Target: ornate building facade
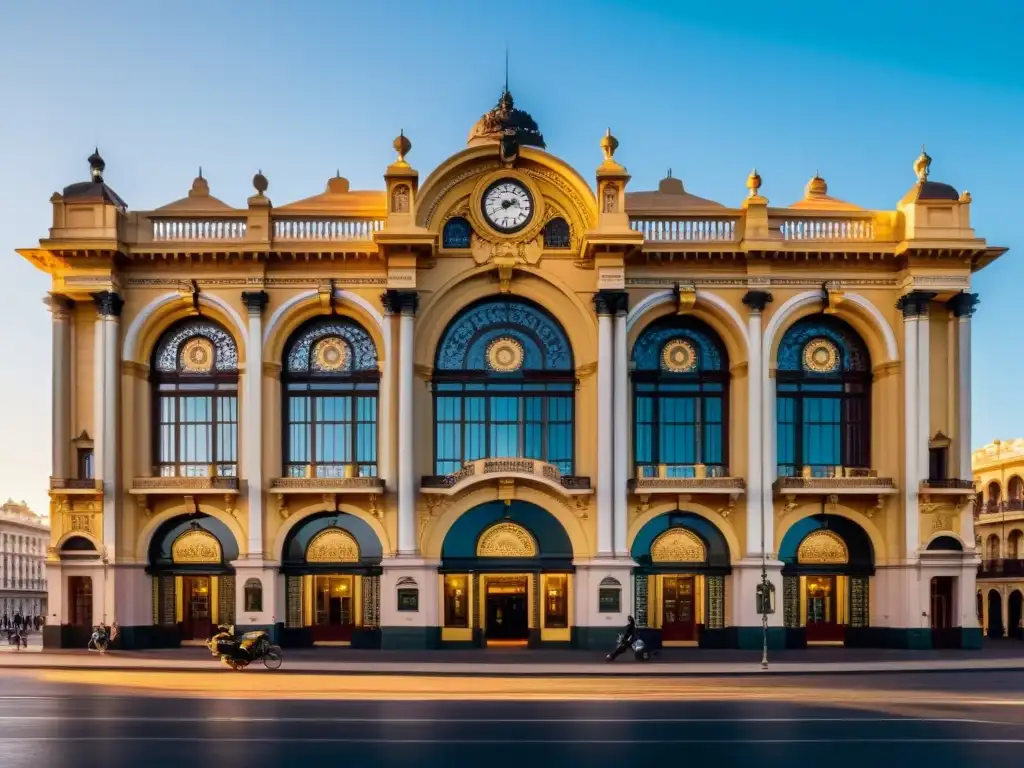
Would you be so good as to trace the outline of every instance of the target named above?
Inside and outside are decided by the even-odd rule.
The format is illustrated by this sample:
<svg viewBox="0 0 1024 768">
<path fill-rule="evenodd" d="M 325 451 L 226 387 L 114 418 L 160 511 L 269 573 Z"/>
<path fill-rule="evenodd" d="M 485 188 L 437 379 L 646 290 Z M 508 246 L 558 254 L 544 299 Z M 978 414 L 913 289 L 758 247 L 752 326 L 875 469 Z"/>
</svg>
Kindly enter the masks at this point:
<svg viewBox="0 0 1024 768">
<path fill-rule="evenodd" d="M 37 246 L 19 252 L 52 277 L 54 404 L 49 644 L 76 643 L 92 622 L 118 620 L 125 646 L 145 647 L 205 638 L 218 621 L 271 629 L 286 644 L 337 643 L 389 647 L 509 644 L 607 646 L 631 613 L 653 642 L 749 647 L 762 643 L 754 595 L 764 567 L 778 597 L 769 630 L 772 645 L 977 645 L 981 637 L 974 608 L 976 570 L 969 446 L 971 274 L 1002 254 L 970 229 L 970 196 L 929 178 L 930 159 L 922 152 L 909 190 L 892 211 L 871 211 L 836 199 L 817 175 L 793 206 L 771 206 L 754 171 L 736 208 L 695 196 L 670 174 L 653 191 L 634 191 L 609 131 L 592 184 L 545 148 L 539 127 L 507 94 L 472 129 L 467 146 L 422 179 L 408 161 L 412 143 L 400 134 L 380 191 L 355 191 L 338 175 L 321 194 L 275 207 L 261 173 L 244 209 L 219 201 L 200 173 L 187 196 L 153 211 L 132 211 L 105 182 L 99 153 L 90 158 L 92 178 L 52 196 L 53 227 Z"/>
<path fill-rule="evenodd" d="M 1024 639 L 1024 526 L 1024 439 L 1019 438 L 1008 441 L 997 440 L 974 452 L 973 466 L 977 492 L 976 546 L 982 560 L 978 575 L 977 615 L 986 636 Z"/>
<path fill-rule="evenodd" d="M 40 516 L 33 512 L 24 501 L 19 503 L 10 499 L 0 507 L 0 591 L 0 617 L 6 616 L 12 621 L 17 614 L 31 618 L 47 614 L 47 590 L 45 568 L 46 553 L 50 543 L 50 531 Z"/>
</svg>

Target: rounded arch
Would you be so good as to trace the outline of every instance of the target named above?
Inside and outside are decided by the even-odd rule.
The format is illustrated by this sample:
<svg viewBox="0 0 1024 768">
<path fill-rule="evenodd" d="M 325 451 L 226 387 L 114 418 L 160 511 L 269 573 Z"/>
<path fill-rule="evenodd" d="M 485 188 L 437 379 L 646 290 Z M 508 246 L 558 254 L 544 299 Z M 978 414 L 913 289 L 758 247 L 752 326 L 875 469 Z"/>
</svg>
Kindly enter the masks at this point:
<svg viewBox="0 0 1024 768">
<path fill-rule="evenodd" d="M 1024 500 L 1024 481 L 1019 474 L 1013 474 L 1007 482 L 1007 500 L 1012 501 L 1019 501 Z"/>
<path fill-rule="evenodd" d="M 1003 621 L 1002 598 L 1000 591 L 995 588 L 989 589 L 986 597 L 988 610 L 988 636 L 994 638 L 1002 638 L 1005 630 Z"/>
<path fill-rule="evenodd" d="M 231 563 L 240 557 L 240 540 L 223 520 L 211 515 L 189 513 L 169 516 L 155 527 L 149 537 L 145 560 L 148 568 L 173 568 L 176 564 L 172 557 L 172 546 L 177 539 L 192 528 L 200 529 L 216 538 L 220 545 L 221 562 L 216 565 L 225 568 L 230 567 Z"/>
<path fill-rule="evenodd" d="M 177 320 L 195 314 L 191 294 L 183 294 L 176 291 L 159 296 L 147 304 L 134 318 L 126 331 L 122 348 L 122 360 L 148 364 L 157 341 L 164 331 Z M 210 316 L 220 322 L 234 338 L 241 360 L 245 360 L 247 329 L 239 313 L 222 298 L 215 294 L 199 293 L 198 298 L 200 308 L 209 312 Z"/>
<path fill-rule="evenodd" d="M 675 529 L 682 529 L 697 537 L 703 543 L 705 557 L 703 561 L 689 564 L 694 570 L 706 571 L 716 569 L 726 572 L 731 566 L 730 547 L 720 528 L 712 521 L 699 514 L 678 510 L 664 512 L 648 520 L 637 530 L 630 545 L 630 553 L 633 560 L 642 568 L 656 568 L 660 565 L 653 560 L 652 548 L 659 537 Z M 674 570 L 679 570 L 680 563 L 667 562 L 663 565 Z"/>
<path fill-rule="evenodd" d="M 311 502 L 305 507 L 294 509 L 289 516 L 278 529 L 274 538 L 274 542 L 271 554 L 278 562 L 282 561 L 286 541 L 291 531 L 310 517 L 335 514 L 335 510 L 325 502 Z M 395 549 L 380 519 L 353 504 L 342 501 L 337 504 L 337 512 L 342 512 L 360 519 L 364 523 L 371 529 L 380 545 L 384 556 L 391 556 L 395 554 Z"/>
<path fill-rule="evenodd" d="M 535 560 L 539 566 L 570 567 L 575 553 L 568 533 L 557 518 L 542 506 L 526 501 L 516 499 L 507 504 L 500 500 L 492 500 L 473 506 L 461 514 L 447 529 L 441 544 L 440 556 L 442 568 L 469 564 L 478 559 L 478 545 L 484 535 L 495 526 L 507 523 L 526 530 L 532 536 L 537 552 L 530 560 Z M 497 564 L 506 557 L 488 558 L 488 564 Z"/>
<path fill-rule="evenodd" d="M 991 480 L 986 486 L 986 491 L 987 499 L 990 503 L 995 502 L 997 503 L 1001 501 L 1002 491 L 999 481 L 995 480 Z"/>
<path fill-rule="evenodd" d="M 136 542 L 136 560 L 141 563 L 148 562 L 149 553 L 152 540 L 157 530 L 166 523 L 176 517 L 195 517 L 193 510 L 185 507 L 184 500 L 162 511 L 151 516 L 139 533 Z M 240 557 L 244 558 L 246 554 L 244 547 L 247 541 L 246 533 L 234 517 L 197 497 L 195 506 L 202 515 L 217 519 L 220 523 L 224 525 L 234 538 L 234 542 Z"/>
<path fill-rule="evenodd" d="M 303 567 L 307 565 L 306 556 L 309 545 L 314 538 L 333 527 L 339 528 L 347 533 L 356 541 L 359 551 L 358 566 L 379 565 L 384 554 L 384 545 L 370 524 L 362 518 L 349 512 L 325 510 L 306 515 L 299 523 L 290 527 L 283 540 L 280 561 L 282 568 L 295 567 Z"/>
<path fill-rule="evenodd" d="M 1007 534 L 1005 559 L 1013 560 L 1024 559 L 1024 532 L 1019 528 L 1013 528 Z"/>
<path fill-rule="evenodd" d="M 633 518 L 628 528 L 627 539 L 631 552 L 635 545 L 638 533 L 654 520 L 665 515 L 675 512 L 695 515 L 704 519 L 706 523 L 716 528 L 724 540 L 727 546 L 729 562 L 735 562 L 742 558 L 742 551 L 738 537 L 732 526 L 727 523 L 713 508 L 697 503 L 689 502 L 680 508 L 674 500 L 658 503 L 652 503 L 647 511 Z"/>
<path fill-rule="evenodd" d="M 853 293 L 843 293 L 843 297 L 834 314 L 849 323 L 864 341 L 875 364 L 883 362 L 893 362 L 898 360 L 898 344 L 891 326 L 875 305 L 863 296 Z M 773 368 L 778 346 L 786 330 L 803 317 L 821 312 L 825 296 L 821 290 L 802 292 L 791 297 L 774 312 L 765 327 L 762 343 L 762 354 L 766 371 Z"/>
<path fill-rule="evenodd" d="M 291 297 L 276 308 L 266 323 L 262 339 L 264 361 L 276 363 L 280 361 L 287 341 L 298 328 L 313 317 L 326 314 L 323 309 L 320 294 L 317 290 L 308 290 Z M 334 298 L 340 302 L 334 308 L 337 314 L 349 317 L 359 323 L 371 336 L 377 348 L 379 362 L 384 362 L 386 353 L 384 335 L 384 317 L 371 302 L 361 295 L 345 290 L 335 289 Z"/>
<path fill-rule="evenodd" d="M 90 533 L 78 530 L 72 530 L 62 535 L 59 539 L 55 546 L 58 554 L 68 547 L 68 551 L 93 554 L 98 557 L 103 550 L 102 542 Z M 76 539 L 91 546 L 91 550 L 82 546 Z M 73 543 L 75 546 L 68 546 Z"/>
<path fill-rule="evenodd" d="M 874 565 L 884 564 L 887 555 L 887 551 L 882 533 L 873 520 L 869 520 L 857 511 L 839 504 L 830 505 L 827 516 L 843 518 L 864 531 L 870 544 Z M 799 506 L 780 520 L 776 527 L 776 541 L 780 542 L 778 550 L 780 557 L 783 550 L 782 544 L 795 526 L 805 519 L 821 515 L 821 506 L 819 502 L 813 502 L 809 501 Z"/>
<path fill-rule="evenodd" d="M 845 516 L 819 512 L 815 514 L 808 515 L 793 523 L 782 537 L 777 556 L 783 563 L 783 572 L 795 570 L 825 570 L 831 572 L 847 572 L 853 575 L 873 574 L 876 562 L 875 549 L 868 531 L 857 521 Z M 798 555 L 799 549 L 804 540 L 815 533 L 826 530 L 838 536 L 845 544 L 848 556 L 847 562 L 842 564 L 810 565 L 799 562 Z"/>
<path fill-rule="evenodd" d="M 932 536 L 926 545 L 926 549 L 930 551 L 951 551 L 962 552 L 964 548 L 963 541 L 957 534 L 950 532 L 940 532 Z"/>
<path fill-rule="evenodd" d="M 985 539 L 984 558 L 986 560 L 996 560 L 1000 558 L 1001 554 L 1001 540 L 998 534 L 992 533 Z"/>
<path fill-rule="evenodd" d="M 693 314 L 711 325 L 725 344 L 733 363 L 748 359 L 749 353 L 749 341 L 745 322 L 737 310 L 722 297 L 706 289 L 697 289 Z M 650 294 L 636 304 L 627 315 L 627 332 L 633 339 L 648 325 L 663 316 L 670 313 L 677 299 L 674 289 L 667 289 Z"/>
</svg>

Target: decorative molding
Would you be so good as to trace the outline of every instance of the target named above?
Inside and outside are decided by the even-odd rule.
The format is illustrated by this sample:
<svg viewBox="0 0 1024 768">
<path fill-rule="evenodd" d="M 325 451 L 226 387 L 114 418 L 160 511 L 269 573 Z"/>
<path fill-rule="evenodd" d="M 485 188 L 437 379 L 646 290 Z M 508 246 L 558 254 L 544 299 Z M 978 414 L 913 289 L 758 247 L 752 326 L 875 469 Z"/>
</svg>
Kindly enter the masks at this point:
<svg viewBox="0 0 1024 768">
<path fill-rule="evenodd" d="M 360 562 L 360 553 L 357 541 L 349 532 L 337 527 L 331 527 L 319 533 L 311 539 L 307 547 L 305 558 L 307 563 L 345 563 Z"/>
<path fill-rule="evenodd" d="M 800 543 L 797 553 L 797 564 L 819 565 L 828 564 L 847 564 L 849 560 L 849 553 L 845 542 L 839 535 L 829 530 L 822 529 L 812 532 Z"/>
<path fill-rule="evenodd" d="M 969 318 L 973 316 L 980 301 L 980 297 L 976 294 L 961 292 L 948 301 L 947 305 L 955 317 L 962 318 Z"/>
<path fill-rule="evenodd" d="M 405 291 L 394 289 L 390 289 L 381 294 L 381 301 L 386 311 L 392 314 L 409 314 L 413 315 L 417 312 L 419 304 L 419 294 L 415 291 Z"/>
<path fill-rule="evenodd" d="M 130 360 L 122 360 L 122 373 L 140 379 L 147 380 L 150 372 L 150 365 Z"/>
<path fill-rule="evenodd" d="M 707 550 L 705 544 L 697 535 L 686 529 L 677 527 L 669 529 L 658 536 L 652 543 L 650 549 L 651 562 L 680 563 L 684 562 L 699 563 L 707 562 Z"/>
<path fill-rule="evenodd" d="M 896 308 L 901 311 L 905 319 L 923 316 L 928 314 L 931 301 L 935 298 L 937 294 L 933 292 L 914 290 L 900 297 L 896 304 Z"/>
<path fill-rule="evenodd" d="M 107 317 L 120 317 L 124 306 L 124 300 L 119 294 L 112 291 L 99 291 L 91 294 L 96 306 L 97 312 L 100 316 Z"/>
<path fill-rule="evenodd" d="M 597 370 L 598 365 L 596 361 L 595 361 L 578 366 L 576 369 L 576 375 L 579 380 L 583 380 L 595 374 Z"/>
<path fill-rule="evenodd" d="M 213 534 L 196 525 L 177 537 L 171 547 L 171 559 L 174 564 L 220 564 L 222 560 L 222 552 L 220 542 Z"/>
<path fill-rule="evenodd" d="M 264 310 L 268 305 L 270 298 L 269 294 L 263 289 L 258 291 L 243 291 L 241 295 L 242 301 L 250 315 L 261 315 Z"/>
<path fill-rule="evenodd" d="M 488 529 L 481 535 L 477 545 L 477 557 L 525 558 L 537 556 L 538 552 L 537 544 L 529 531 L 517 524 L 510 522 L 499 522 Z"/>
<path fill-rule="evenodd" d="M 763 290 L 748 290 L 744 295 L 742 299 L 743 304 L 747 306 L 752 313 L 762 313 L 770 302 L 774 301 L 771 293 Z"/>
</svg>

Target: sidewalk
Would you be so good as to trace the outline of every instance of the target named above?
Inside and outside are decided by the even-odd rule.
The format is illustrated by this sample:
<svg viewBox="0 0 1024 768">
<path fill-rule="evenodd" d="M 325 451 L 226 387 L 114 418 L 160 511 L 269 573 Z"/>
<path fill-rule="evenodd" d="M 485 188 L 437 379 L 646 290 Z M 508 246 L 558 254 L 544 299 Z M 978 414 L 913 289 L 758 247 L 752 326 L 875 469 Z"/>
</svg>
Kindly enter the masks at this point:
<svg viewBox="0 0 1024 768">
<path fill-rule="evenodd" d="M 763 674 L 760 651 L 704 651 L 696 649 L 666 649 L 648 664 L 636 663 L 626 654 L 613 664 L 604 663 L 601 653 L 572 650 L 379 651 L 329 648 L 308 650 L 285 650 L 285 661 L 278 673 L 447 676 L 725 676 Z M 1003 642 L 987 644 L 983 651 L 913 651 L 829 648 L 770 652 L 769 674 L 844 674 L 921 672 L 1024 671 L 1024 643 Z M 169 651 L 93 653 L 75 650 L 51 651 L 30 650 L 0 654 L 0 668 L 206 672 L 227 669 L 202 648 L 187 648 Z"/>
</svg>

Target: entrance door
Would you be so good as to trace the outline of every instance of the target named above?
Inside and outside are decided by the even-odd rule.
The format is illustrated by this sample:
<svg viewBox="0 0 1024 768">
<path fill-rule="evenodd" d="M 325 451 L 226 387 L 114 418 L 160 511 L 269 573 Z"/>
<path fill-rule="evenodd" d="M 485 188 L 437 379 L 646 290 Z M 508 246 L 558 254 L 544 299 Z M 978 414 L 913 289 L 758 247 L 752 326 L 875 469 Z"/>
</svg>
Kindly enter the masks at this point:
<svg viewBox="0 0 1024 768">
<path fill-rule="evenodd" d="M 806 642 L 842 642 L 845 637 L 845 627 L 838 623 L 836 612 L 837 602 L 837 580 L 835 576 L 807 576 L 806 581 L 805 601 L 806 607 Z"/>
<path fill-rule="evenodd" d="M 210 576 L 184 576 L 183 581 L 183 623 L 182 638 L 186 640 L 195 639 L 207 640 L 212 634 L 211 610 Z"/>
<path fill-rule="evenodd" d="M 528 592 L 525 578 L 492 580 L 492 577 L 487 577 L 486 600 L 486 640 L 511 641 L 526 641 L 529 637 L 528 614 Z"/>
<path fill-rule="evenodd" d="M 953 608 L 954 578 L 947 576 L 932 578 L 930 584 L 930 610 L 933 647 L 939 648 L 959 647 L 959 634 L 953 622 Z"/>
<path fill-rule="evenodd" d="M 1019 640 L 1024 638 L 1024 626 L 1022 626 L 1022 610 L 1024 610 L 1024 596 L 1020 590 L 1015 590 L 1010 595 L 1008 601 L 1008 615 L 1007 632 L 1008 636 Z"/>
<path fill-rule="evenodd" d="M 93 627 L 92 582 L 91 577 L 85 576 L 68 576 L 69 608 L 69 623 L 74 626 Z"/>
<path fill-rule="evenodd" d="M 351 641 L 355 625 L 354 606 L 354 578 L 349 575 L 314 576 L 314 612 L 313 637 L 314 641 L 327 642 L 331 641 L 344 642 Z"/>
<path fill-rule="evenodd" d="M 683 641 L 692 641 L 697 639 L 695 613 L 694 576 L 664 576 L 662 582 L 662 642 Z"/>
</svg>

